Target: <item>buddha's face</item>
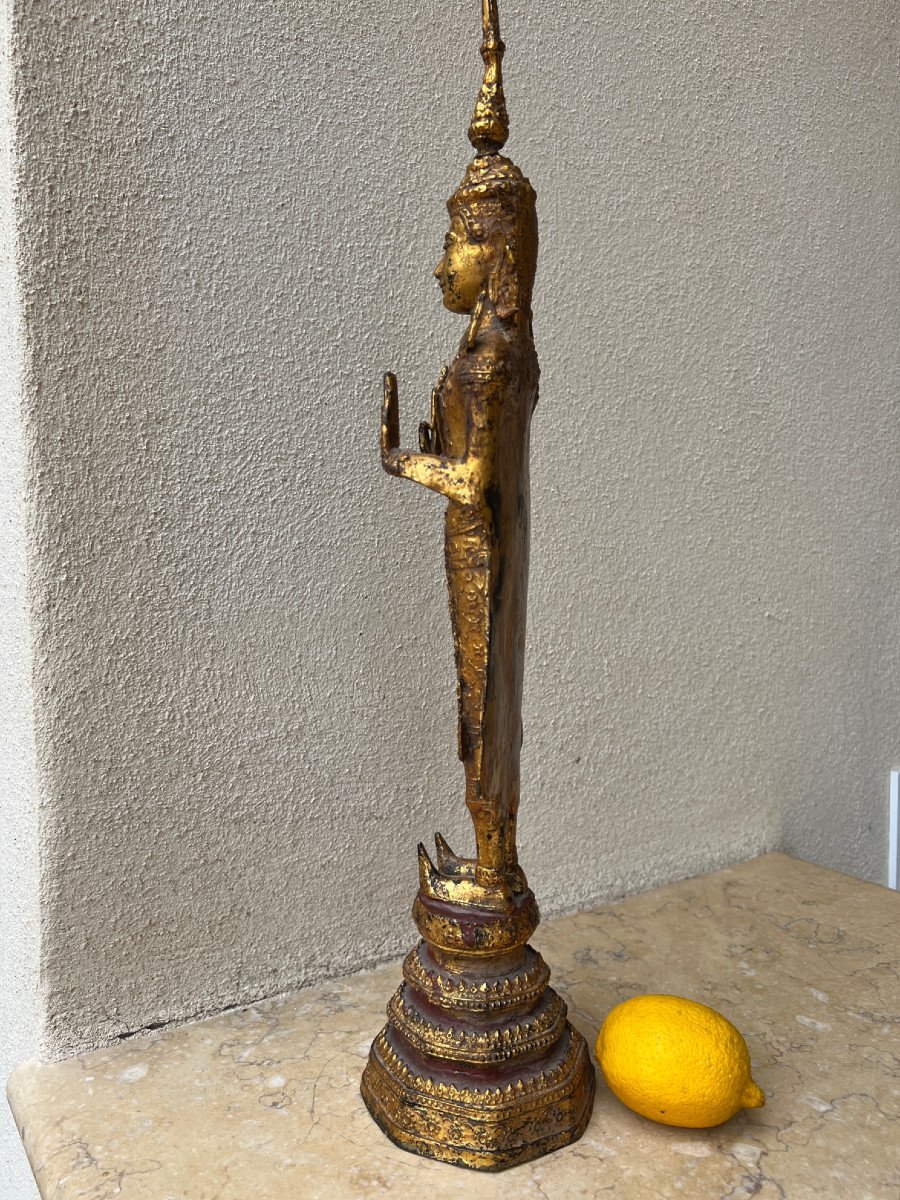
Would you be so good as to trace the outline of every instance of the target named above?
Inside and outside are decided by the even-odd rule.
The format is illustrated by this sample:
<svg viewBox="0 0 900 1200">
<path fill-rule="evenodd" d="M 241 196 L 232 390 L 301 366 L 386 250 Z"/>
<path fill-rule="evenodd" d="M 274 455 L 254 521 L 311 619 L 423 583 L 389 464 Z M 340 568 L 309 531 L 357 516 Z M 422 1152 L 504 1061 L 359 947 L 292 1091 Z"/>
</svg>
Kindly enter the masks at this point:
<svg viewBox="0 0 900 1200">
<path fill-rule="evenodd" d="M 433 273 L 441 286 L 444 306 L 455 313 L 470 313 L 474 308 L 480 295 L 485 291 L 490 267 L 491 252 L 488 244 L 474 239 L 459 216 L 454 216 L 445 240 L 444 255 Z"/>
</svg>

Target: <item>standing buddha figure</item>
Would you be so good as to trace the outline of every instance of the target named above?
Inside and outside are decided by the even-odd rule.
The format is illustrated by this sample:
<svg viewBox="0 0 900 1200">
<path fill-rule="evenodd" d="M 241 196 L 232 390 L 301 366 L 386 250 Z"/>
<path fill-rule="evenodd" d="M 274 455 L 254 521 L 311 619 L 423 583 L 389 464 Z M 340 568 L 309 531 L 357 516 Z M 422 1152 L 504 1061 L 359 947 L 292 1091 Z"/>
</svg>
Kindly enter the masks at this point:
<svg viewBox="0 0 900 1200">
<path fill-rule="evenodd" d="M 531 303 L 537 256 L 537 225 L 534 189 L 518 168 L 499 152 L 508 133 L 500 67 L 503 46 L 488 4 L 483 53 L 486 66 L 485 79 L 468 134 L 477 154 L 448 204 L 450 222 L 442 258 L 435 272 L 448 310 L 470 317 L 456 356 L 433 390 L 430 421 L 419 424 L 419 453 L 399 450 L 396 377 L 386 375 L 381 455 L 387 472 L 415 481 L 447 497 L 445 555 L 458 685 L 458 745 L 465 771 L 466 799 L 476 833 L 476 860 L 459 860 L 439 841 L 439 871 L 423 860 L 425 878 L 441 873 L 467 880 L 466 894 L 493 905 L 526 886 L 517 859 L 515 833 L 519 794 L 521 723 L 529 549 L 529 449 L 531 417 L 537 401 L 539 368 L 533 341 Z"/>
<path fill-rule="evenodd" d="M 476 1169 L 497 1170 L 529 1160 L 576 1140 L 588 1124 L 595 1078 L 584 1040 L 567 1020 L 566 1005 L 550 985 L 547 964 L 528 942 L 539 921 L 538 905 L 519 865 L 516 848 L 529 547 L 529 453 L 531 420 L 537 400 L 539 371 L 532 333 L 531 300 L 537 256 L 536 193 L 518 168 L 500 153 L 509 132 L 500 71 L 502 55 L 496 0 L 482 0 L 484 78 L 468 134 L 477 154 L 448 204 L 450 223 L 437 275 L 446 308 L 469 319 L 457 352 L 432 393 L 430 419 L 420 422 L 418 451 L 400 449 L 397 382 L 392 373 L 385 376 L 381 431 L 381 459 L 388 473 L 416 482 L 446 497 L 445 555 L 458 687 L 458 746 L 465 773 L 465 797 L 475 830 L 475 857 L 457 857 L 437 834 L 435 863 L 419 845 L 419 887 L 412 913 L 422 939 L 403 962 L 403 981 L 387 1006 L 387 1024 L 374 1039 L 361 1083 L 362 1096 L 376 1122 L 395 1143 L 415 1153 Z"/>
</svg>

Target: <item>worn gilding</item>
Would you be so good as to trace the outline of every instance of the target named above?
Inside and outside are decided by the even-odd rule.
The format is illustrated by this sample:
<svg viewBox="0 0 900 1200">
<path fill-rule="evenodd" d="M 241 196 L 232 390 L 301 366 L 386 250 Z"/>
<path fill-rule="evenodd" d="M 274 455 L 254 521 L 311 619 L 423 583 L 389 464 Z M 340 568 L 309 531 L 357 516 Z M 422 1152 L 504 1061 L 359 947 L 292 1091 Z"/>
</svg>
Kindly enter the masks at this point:
<svg viewBox="0 0 900 1200">
<path fill-rule="evenodd" d="M 482 0 L 484 78 L 468 133 L 477 154 L 448 204 L 450 223 L 443 257 L 435 272 L 447 308 L 469 318 L 459 350 L 432 392 L 430 418 L 419 425 L 419 452 L 400 450 L 397 382 L 392 373 L 385 376 L 381 436 L 382 463 L 390 474 L 417 482 L 446 497 L 445 556 L 458 683 L 458 747 L 465 773 L 465 799 L 475 827 L 475 857 L 458 857 L 438 834 L 434 860 L 419 846 L 419 889 L 412 913 L 423 940 L 405 961 L 403 982 L 388 1006 L 388 1023 L 373 1045 L 362 1081 L 362 1096 L 376 1121 L 394 1142 L 414 1152 L 475 1169 L 495 1170 L 526 1161 L 579 1138 L 590 1116 L 595 1078 L 584 1041 L 566 1020 L 566 1006 L 548 984 L 549 970 L 528 942 L 539 921 L 538 907 L 518 861 L 516 845 L 529 541 L 529 446 L 531 418 L 537 402 L 539 369 L 532 335 L 531 302 L 537 255 L 535 192 L 520 170 L 500 153 L 509 132 L 501 69 L 503 51 L 496 0 Z"/>
</svg>

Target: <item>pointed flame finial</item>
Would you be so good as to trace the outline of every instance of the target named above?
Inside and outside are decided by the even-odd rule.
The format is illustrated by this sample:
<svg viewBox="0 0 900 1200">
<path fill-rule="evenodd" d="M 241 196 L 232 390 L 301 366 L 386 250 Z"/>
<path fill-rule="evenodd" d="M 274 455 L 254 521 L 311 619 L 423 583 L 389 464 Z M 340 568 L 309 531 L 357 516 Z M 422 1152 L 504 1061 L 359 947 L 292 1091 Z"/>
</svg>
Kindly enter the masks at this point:
<svg viewBox="0 0 900 1200">
<path fill-rule="evenodd" d="M 479 156 L 498 153 L 508 139 L 509 125 L 502 80 L 502 62 L 505 46 L 500 35 L 497 0 L 482 0 L 482 14 L 483 36 L 481 54 L 485 65 L 482 84 L 468 132 L 469 139 Z"/>
</svg>

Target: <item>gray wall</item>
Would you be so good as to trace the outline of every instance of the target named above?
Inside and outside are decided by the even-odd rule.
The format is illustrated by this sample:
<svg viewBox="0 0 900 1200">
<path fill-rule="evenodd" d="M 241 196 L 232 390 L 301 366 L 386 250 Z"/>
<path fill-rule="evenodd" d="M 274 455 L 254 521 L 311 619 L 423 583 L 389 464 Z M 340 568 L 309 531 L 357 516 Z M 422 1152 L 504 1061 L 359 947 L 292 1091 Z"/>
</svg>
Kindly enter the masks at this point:
<svg viewBox="0 0 900 1200">
<path fill-rule="evenodd" d="M 398 952 L 410 943 L 415 841 L 439 828 L 464 850 L 471 846 L 455 749 L 454 683 L 442 566 L 440 500 L 382 474 L 376 455 L 380 371 L 397 369 L 407 442 L 463 326 L 442 309 L 431 273 L 445 229 L 443 203 L 468 161 L 465 129 L 479 74 L 476 0 L 310 4 L 23 2 L 17 9 L 20 267 L 26 316 L 31 570 L 42 797 L 42 958 L 47 1051 L 60 1055 L 118 1034 L 276 992 Z M 892 3 L 507 3 L 503 11 L 513 155 L 537 186 L 543 243 L 534 323 L 544 372 L 533 440 L 533 542 L 521 856 L 546 913 L 707 869 L 778 846 L 871 879 L 884 879 L 887 770 L 899 762 L 897 616 L 898 8 Z"/>
<path fill-rule="evenodd" d="M 38 795 L 33 724 L 24 503 L 25 451 L 22 417 L 22 309 L 15 268 L 14 134 L 11 7 L 3 0 L 0 4 L 0 1081 L 4 1080 L 16 1064 L 37 1051 L 40 1037 L 39 940 Z M 0 1102 L 0 1197 L 4 1200 L 24 1200 L 37 1194 L 7 1105 Z"/>
</svg>

